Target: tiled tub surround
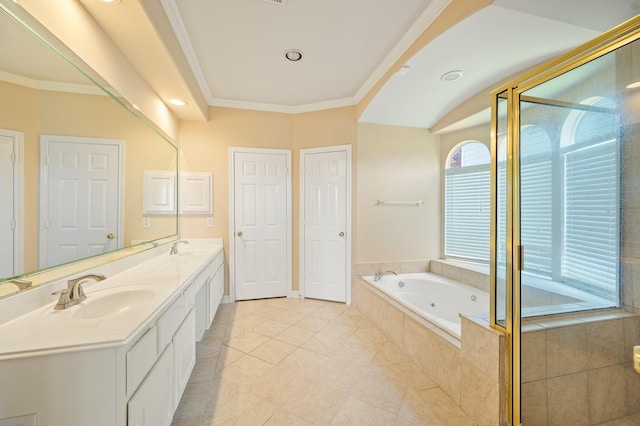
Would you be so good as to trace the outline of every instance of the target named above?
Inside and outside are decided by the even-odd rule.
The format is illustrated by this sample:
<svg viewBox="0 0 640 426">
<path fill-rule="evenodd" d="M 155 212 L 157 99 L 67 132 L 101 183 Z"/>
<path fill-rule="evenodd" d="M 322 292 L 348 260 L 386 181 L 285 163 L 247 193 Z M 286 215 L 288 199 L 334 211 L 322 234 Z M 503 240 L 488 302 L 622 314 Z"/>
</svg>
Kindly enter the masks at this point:
<svg viewBox="0 0 640 426">
<path fill-rule="evenodd" d="M 430 272 L 479 289 L 488 293 L 489 291 L 489 267 L 466 262 L 446 259 L 433 259 L 429 260 L 416 260 L 373 262 L 358 263 L 352 268 L 353 274 L 352 279 L 374 275 L 386 271 L 393 271 L 398 274 L 407 273 L 413 273 Z"/>
<path fill-rule="evenodd" d="M 609 422 L 616 425 L 640 424 L 640 375 L 635 372 L 632 363 L 632 347 L 640 342 L 640 316 L 621 310 L 612 309 L 603 311 L 532 319 L 523 322 L 522 347 L 522 406 L 523 424 L 533 426 L 556 425 L 597 425 Z M 623 418 L 634 415 L 631 420 Z"/>
<path fill-rule="evenodd" d="M 501 400 L 506 394 L 507 373 L 505 368 L 499 367 L 506 365 L 500 354 L 505 354 L 505 338 L 503 334 L 491 329 L 486 319 L 462 317 L 461 340 L 454 337 L 395 301 L 362 279 L 355 279 L 352 283 L 352 305 L 366 316 L 443 390 L 479 425 L 497 425 L 504 416 L 500 411 Z"/>
<path fill-rule="evenodd" d="M 489 305 L 489 297 L 487 293 L 433 273 L 410 273 L 406 274 L 377 276 L 366 276 L 361 278 L 389 296 L 395 301 L 459 339 L 461 334 L 461 316 L 485 314 Z"/>
</svg>

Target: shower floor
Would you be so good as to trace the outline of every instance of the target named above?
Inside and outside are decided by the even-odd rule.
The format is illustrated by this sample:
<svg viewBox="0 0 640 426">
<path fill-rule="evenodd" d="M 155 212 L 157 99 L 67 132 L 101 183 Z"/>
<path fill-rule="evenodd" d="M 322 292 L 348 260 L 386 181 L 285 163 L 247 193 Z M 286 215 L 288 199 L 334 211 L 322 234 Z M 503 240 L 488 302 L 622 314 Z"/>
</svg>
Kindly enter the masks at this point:
<svg viewBox="0 0 640 426">
<path fill-rule="evenodd" d="M 250 301 L 221 305 L 212 326 L 197 347 L 197 362 L 174 418 L 172 426 L 195 426 L 221 424 L 274 425 L 339 424 L 472 426 L 472 420 L 379 330 L 354 308 L 341 304 L 307 299 L 303 300 L 289 298 Z"/>
</svg>

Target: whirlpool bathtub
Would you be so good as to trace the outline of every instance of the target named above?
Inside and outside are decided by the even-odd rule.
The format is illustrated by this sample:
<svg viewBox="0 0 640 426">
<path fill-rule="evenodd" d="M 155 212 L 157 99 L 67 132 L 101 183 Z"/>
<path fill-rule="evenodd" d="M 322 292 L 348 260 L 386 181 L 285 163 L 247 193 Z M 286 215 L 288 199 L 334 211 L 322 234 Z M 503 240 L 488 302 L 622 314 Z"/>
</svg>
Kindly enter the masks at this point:
<svg viewBox="0 0 640 426">
<path fill-rule="evenodd" d="M 361 277 L 367 282 L 406 308 L 459 339 L 461 332 L 461 315 L 471 315 L 489 312 L 489 295 L 485 292 L 475 288 L 432 273 L 410 273 L 412 274 L 386 275 L 377 280 L 372 276 Z"/>
</svg>

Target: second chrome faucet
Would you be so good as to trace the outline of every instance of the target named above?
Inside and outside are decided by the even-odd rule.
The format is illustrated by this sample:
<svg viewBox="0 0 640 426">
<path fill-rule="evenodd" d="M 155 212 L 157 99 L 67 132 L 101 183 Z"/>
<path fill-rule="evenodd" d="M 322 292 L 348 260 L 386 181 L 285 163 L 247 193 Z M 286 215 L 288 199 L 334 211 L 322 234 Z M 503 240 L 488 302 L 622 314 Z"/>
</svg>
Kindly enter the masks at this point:
<svg viewBox="0 0 640 426">
<path fill-rule="evenodd" d="M 96 281 L 101 281 L 107 278 L 101 274 L 87 274 L 74 279 L 69 280 L 67 283 L 67 289 L 57 291 L 51 294 L 56 295 L 60 295 L 58 302 L 54 308 L 54 310 L 61 310 L 66 309 L 79 303 L 87 298 L 82 287 L 82 283 L 90 279 L 94 279 Z"/>
<path fill-rule="evenodd" d="M 171 255 L 175 255 L 178 254 L 178 244 L 182 243 L 187 244 L 188 244 L 188 241 L 186 240 L 180 240 L 176 241 L 172 244 L 171 249 L 169 254 Z"/>
</svg>

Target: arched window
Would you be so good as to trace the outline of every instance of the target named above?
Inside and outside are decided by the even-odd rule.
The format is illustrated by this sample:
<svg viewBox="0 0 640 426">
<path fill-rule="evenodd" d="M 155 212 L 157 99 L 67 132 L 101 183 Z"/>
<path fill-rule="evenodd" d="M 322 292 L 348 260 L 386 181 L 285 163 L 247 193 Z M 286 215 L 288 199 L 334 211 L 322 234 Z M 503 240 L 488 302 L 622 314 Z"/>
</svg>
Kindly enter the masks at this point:
<svg viewBox="0 0 640 426">
<path fill-rule="evenodd" d="M 445 256 L 483 262 L 489 262 L 490 204 L 490 154 L 486 145 L 477 141 L 470 141 L 462 144 L 453 149 L 447 160 L 445 171 Z"/>
</svg>

